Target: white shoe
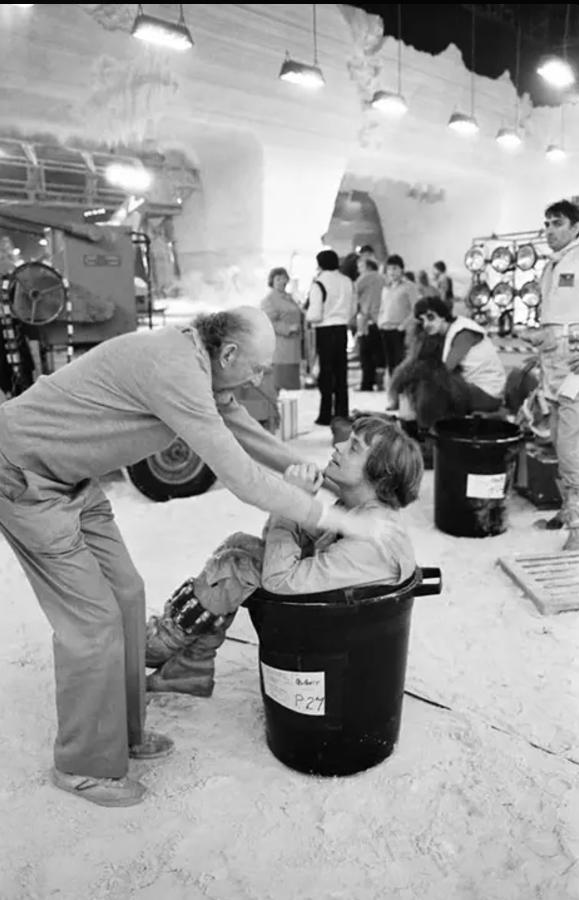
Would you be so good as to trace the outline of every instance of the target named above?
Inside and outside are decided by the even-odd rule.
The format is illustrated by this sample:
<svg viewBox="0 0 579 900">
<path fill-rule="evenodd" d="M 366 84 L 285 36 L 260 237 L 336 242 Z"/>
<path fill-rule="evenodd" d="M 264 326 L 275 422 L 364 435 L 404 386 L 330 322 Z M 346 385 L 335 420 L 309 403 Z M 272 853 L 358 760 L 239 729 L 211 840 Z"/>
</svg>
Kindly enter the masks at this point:
<svg viewBox="0 0 579 900">
<path fill-rule="evenodd" d="M 54 768 L 50 771 L 52 783 L 58 788 L 101 806 L 110 807 L 125 807 L 135 805 L 142 801 L 146 792 L 145 786 L 139 781 L 126 777 L 118 779 L 66 774 Z"/>
</svg>

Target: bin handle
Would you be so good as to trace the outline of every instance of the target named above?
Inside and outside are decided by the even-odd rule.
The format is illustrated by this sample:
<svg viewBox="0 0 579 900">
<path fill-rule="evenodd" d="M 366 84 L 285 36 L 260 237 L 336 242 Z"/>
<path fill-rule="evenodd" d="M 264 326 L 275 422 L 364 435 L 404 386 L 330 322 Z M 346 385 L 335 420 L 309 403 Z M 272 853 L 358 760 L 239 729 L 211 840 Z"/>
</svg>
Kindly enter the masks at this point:
<svg viewBox="0 0 579 900">
<path fill-rule="evenodd" d="M 437 595 L 441 594 L 442 588 L 442 576 L 441 569 L 437 567 L 420 567 L 421 577 L 420 583 L 414 588 L 413 592 L 414 596 L 422 596 Z"/>
</svg>

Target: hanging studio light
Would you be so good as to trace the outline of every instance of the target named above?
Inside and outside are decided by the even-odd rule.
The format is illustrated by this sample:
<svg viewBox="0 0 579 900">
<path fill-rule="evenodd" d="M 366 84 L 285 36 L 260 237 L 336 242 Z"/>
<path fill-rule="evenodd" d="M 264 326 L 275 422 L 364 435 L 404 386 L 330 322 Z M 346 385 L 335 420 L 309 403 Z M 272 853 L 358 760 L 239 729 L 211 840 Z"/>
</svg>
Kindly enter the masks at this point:
<svg viewBox="0 0 579 900">
<path fill-rule="evenodd" d="M 549 161 L 554 163 L 561 162 L 565 160 L 567 154 L 563 148 L 554 144 L 548 146 L 546 152 L 546 156 Z"/>
<path fill-rule="evenodd" d="M 501 128 L 496 135 L 496 141 L 503 147 L 508 150 L 517 150 L 522 144 L 522 139 L 519 134 L 515 129 L 507 128 Z"/>
<path fill-rule="evenodd" d="M 279 79 L 313 90 L 318 89 L 324 86 L 325 82 L 322 71 L 319 66 L 305 64 L 294 60 L 288 57 L 284 61 L 281 67 L 279 75 Z"/>
<path fill-rule="evenodd" d="M 537 73 L 551 86 L 563 90 L 570 87 L 575 83 L 576 77 L 573 68 L 566 60 L 556 56 L 552 56 L 543 60 L 537 69 Z"/>
<path fill-rule="evenodd" d="M 180 19 L 175 23 L 144 13 L 142 4 L 139 4 L 137 14 L 131 32 L 134 37 L 146 43 L 164 47 L 175 50 L 183 51 L 191 48 L 195 45 L 190 32 L 185 22 L 184 17 L 183 5 L 180 3 Z"/>
<path fill-rule="evenodd" d="M 313 64 L 305 64 L 290 58 L 289 53 L 286 53 L 286 57 L 281 67 L 278 79 L 292 83 L 311 90 L 317 90 L 325 85 L 325 80 L 321 69 L 318 63 L 317 28 L 317 11 L 316 4 L 312 4 L 312 11 L 313 60 Z"/>
<path fill-rule="evenodd" d="M 478 124 L 474 116 L 457 112 L 452 114 L 448 123 L 448 127 L 464 135 L 469 135 L 476 134 L 479 130 Z"/>
<path fill-rule="evenodd" d="M 408 107 L 404 98 L 401 94 L 384 91 L 377 91 L 372 98 L 371 103 L 371 107 L 394 117 L 401 117 L 408 111 Z"/>
</svg>

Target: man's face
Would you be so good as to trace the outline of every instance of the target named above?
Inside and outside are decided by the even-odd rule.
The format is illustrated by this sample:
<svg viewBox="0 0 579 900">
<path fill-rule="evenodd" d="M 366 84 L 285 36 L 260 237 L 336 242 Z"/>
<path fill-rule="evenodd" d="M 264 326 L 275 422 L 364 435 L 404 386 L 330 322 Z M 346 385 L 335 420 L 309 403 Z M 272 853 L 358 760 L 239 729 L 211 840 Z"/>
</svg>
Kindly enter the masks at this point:
<svg viewBox="0 0 579 900">
<path fill-rule="evenodd" d="M 567 217 L 560 215 L 546 216 L 544 227 L 547 242 L 551 250 L 556 251 L 562 250 L 570 243 L 578 237 L 579 233 L 579 223 L 572 223 Z"/>
<path fill-rule="evenodd" d="M 442 334 L 447 330 L 448 324 L 443 318 L 433 311 L 428 311 L 419 317 L 419 319 L 426 334 L 432 336 Z"/>
<path fill-rule="evenodd" d="M 363 435 L 352 432 L 347 441 L 336 444 L 332 458 L 325 472 L 328 478 L 341 487 L 348 488 L 358 487 L 365 483 L 364 468 L 371 448 L 365 441 Z"/>
<path fill-rule="evenodd" d="M 396 265 L 388 265 L 386 271 L 387 277 L 390 282 L 394 284 L 398 283 L 403 277 L 403 272 L 402 268 Z"/>
<path fill-rule="evenodd" d="M 362 276 L 366 274 L 368 270 L 366 263 L 366 257 L 362 256 L 357 260 L 357 267 L 359 275 Z"/>
<path fill-rule="evenodd" d="M 245 385 L 259 386 L 265 374 L 271 369 L 275 347 L 275 335 L 272 343 L 268 336 L 263 336 L 261 341 L 253 340 L 237 343 L 231 342 L 222 347 L 218 359 L 213 361 L 213 386 L 215 390 L 231 389 Z"/>
</svg>

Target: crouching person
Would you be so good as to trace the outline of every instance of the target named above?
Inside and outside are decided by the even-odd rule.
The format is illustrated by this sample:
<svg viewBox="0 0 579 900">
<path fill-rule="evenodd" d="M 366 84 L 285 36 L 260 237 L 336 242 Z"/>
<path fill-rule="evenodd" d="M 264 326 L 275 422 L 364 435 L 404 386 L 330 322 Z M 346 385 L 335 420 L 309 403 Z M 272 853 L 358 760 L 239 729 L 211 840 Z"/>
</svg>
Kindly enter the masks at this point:
<svg viewBox="0 0 579 900">
<path fill-rule="evenodd" d="M 444 302 L 439 297 L 428 297 L 417 301 L 414 310 L 415 323 L 410 340 L 409 358 L 394 373 L 393 390 L 408 397 L 419 426 L 426 429 L 443 417 L 467 415 L 474 412 L 493 413 L 502 407 L 506 377 L 506 373 L 498 352 L 482 326 L 470 318 L 453 316 Z"/>
<path fill-rule="evenodd" d="M 148 691 L 173 691 L 208 697 L 214 689 L 214 659 L 239 606 L 260 586 L 270 592 L 293 596 L 373 583 L 396 585 L 411 577 L 416 565 L 412 546 L 399 512 L 418 497 L 423 471 L 422 457 L 418 445 L 395 424 L 381 417 L 369 416 L 355 420 L 348 440 L 337 444 L 324 474 L 336 487 L 339 497 L 338 503 L 354 514 L 371 514 L 375 523 L 374 539 L 365 540 L 302 527 L 279 515 L 270 516 L 261 539 L 240 532 L 228 538 L 209 559 L 198 578 L 188 579 L 167 602 L 162 616 L 149 619 L 147 641 L 147 666 L 156 670 L 147 678 Z M 315 494 L 320 487 L 316 467 L 305 464 L 290 466 L 284 476 L 287 481 Z"/>
</svg>

